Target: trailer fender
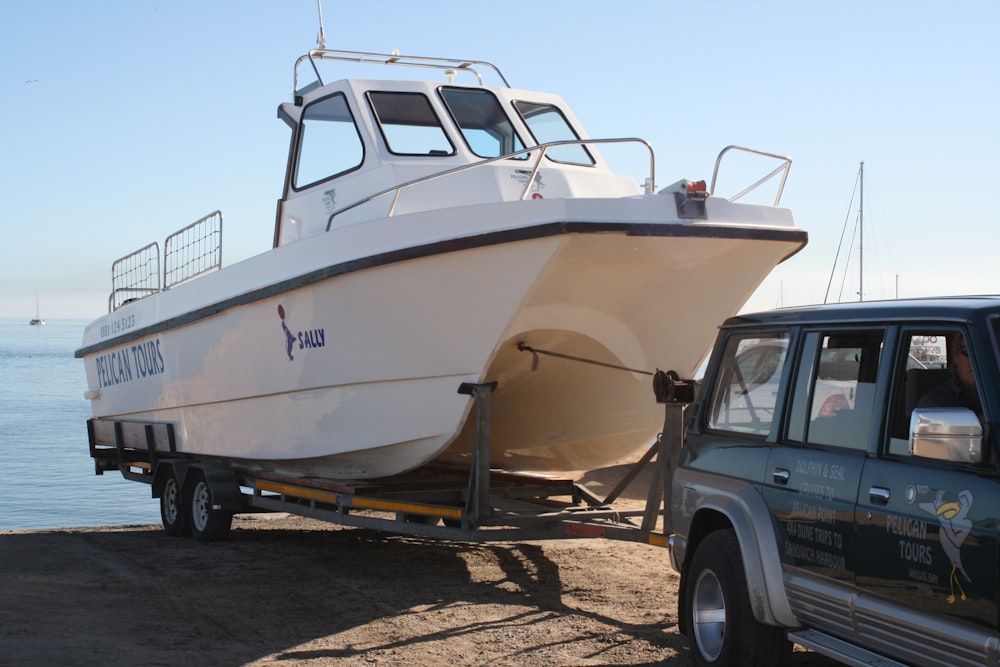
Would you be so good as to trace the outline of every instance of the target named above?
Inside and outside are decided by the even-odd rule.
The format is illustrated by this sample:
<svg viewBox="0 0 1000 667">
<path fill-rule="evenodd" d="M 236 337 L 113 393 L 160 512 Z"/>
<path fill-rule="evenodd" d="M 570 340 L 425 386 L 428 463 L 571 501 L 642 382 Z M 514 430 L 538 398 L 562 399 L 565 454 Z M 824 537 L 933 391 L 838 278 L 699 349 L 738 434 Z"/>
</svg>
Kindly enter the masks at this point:
<svg viewBox="0 0 1000 667">
<path fill-rule="evenodd" d="M 209 460 L 197 461 L 182 459 L 162 459 L 157 465 L 152 486 L 152 498 L 160 498 L 170 472 L 174 475 L 180 488 L 189 491 L 190 471 L 196 469 L 201 470 L 212 493 L 213 502 L 217 509 L 230 512 L 244 511 L 246 506 L 238 482 L 236 474 L 231 467 L 223 463 Z"/>
<path fill-rule="evenodd" d="M 235 471 L 227 464 L 211 460 L 204 460 L 193 464 L 187 470 L 198 468 L 204 473 L 205 480 L 211 490 L 213 509 L 234 513 L 247 509 L 241 492 Z M 185 479 L 180 485 L 186 490 L 185 497 L 188 497 L 188 486 L 192 483 L 189 475 L 185 475 Z"/>
<path fill-rule="evenodd" d="M 162 497 L 164 488 L 167 480 L 171 474 L 176 477 L 179 488 L 183 488 L 187 474 L 187 470 L 195 462 L 184 459 L 160 459 L 157 463 L 155 468 L 151 491 L 153 499 Z"/>
</svg>

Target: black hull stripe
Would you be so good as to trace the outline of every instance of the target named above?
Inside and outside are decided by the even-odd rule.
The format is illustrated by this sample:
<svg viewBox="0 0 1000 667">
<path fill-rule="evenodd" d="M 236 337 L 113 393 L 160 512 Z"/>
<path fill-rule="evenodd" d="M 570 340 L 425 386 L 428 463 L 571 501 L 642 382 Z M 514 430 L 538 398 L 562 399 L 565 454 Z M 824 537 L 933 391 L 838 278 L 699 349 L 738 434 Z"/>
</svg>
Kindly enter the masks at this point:
<svg viewBox="0 0 1000 667">
<path fill-rule="evenodd" d="M 806 244 L 808 236 L 806 231 L 798 229 L 785 229 L 713 226 L 693 224 L 563 222 L 545 224 L 441 241 L 387 252 L 332 265 L 232 297 L 224 300 L 77 350 L 74 357 L 79 358 L 209 317 L 231 308 L 256 302 L 334 277 L 375 267 L 441 254 L 489 246 L 566 234 L 615 232 L 633 236 L 719 239 L 740 239 L 799 243 L 798 247 L 789 256 Z"/>
</svg>

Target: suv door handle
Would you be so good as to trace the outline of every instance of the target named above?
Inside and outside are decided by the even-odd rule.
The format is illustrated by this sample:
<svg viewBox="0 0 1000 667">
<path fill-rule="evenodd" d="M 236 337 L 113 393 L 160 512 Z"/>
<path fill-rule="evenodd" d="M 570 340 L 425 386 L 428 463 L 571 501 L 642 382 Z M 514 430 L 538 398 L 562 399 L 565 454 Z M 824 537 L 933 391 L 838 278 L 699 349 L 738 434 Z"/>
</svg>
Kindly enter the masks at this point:
<svg viewBox="0 0 1000 667">
<path fill-rule="evenodd" d="M 869 497 L 871 502 L 876 504 L 887 505 L 890 499 L 890 493 L 889 489 L 880 487 L 872 486 L 869 490 Z"/>
<path fill-rule="evenodd" d="M 778 484 L 787 485 L 790 478 L 790 471 L 787 469 L 779 468 L 775 468 L 772 474 L 774 482 Z"/>
</svg>

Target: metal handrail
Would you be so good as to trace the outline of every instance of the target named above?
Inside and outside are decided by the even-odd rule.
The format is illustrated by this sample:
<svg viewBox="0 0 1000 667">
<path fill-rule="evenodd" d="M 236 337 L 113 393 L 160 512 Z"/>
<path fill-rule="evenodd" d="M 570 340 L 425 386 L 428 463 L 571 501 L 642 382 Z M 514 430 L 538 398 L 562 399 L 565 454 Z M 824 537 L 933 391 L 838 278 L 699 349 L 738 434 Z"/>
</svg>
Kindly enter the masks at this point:
<svg viewBox="0 0 1000 667">
<path fill-rule="evenodd" d="M 773 205 L 777 206 L 780 201 L 792 161 L 790 157 L 780 155 L 734 145 L 729 145 L 722 150 L 716 160 L 708 195 L 713 197 L 721 162 L 724 155 L 731 150 L 735 150 L 779 160 L 783 163 L 765 176 L 739 193 L 729 198 L 728 201 L 735 201 L 759 187 L 779 173 L 783 173 Z"/>
<path fill-rule="evenodd" d="M 164 244 L 164 259 L 162 289 L 166 290 L 173 286 L 192 279 L 205 273 L 222 268 L 222 237 L 223 215 L 221 210 L 216 210 L 166 237 Z M 184 236 L 190 232 L 197 232 L 202 234 L 191 239 Z M 185 253 L 193 247 L 197 247 L 193 255 Z M 180 261 L 175 260 L 180 255 Z"/>
<path fill-rule="evenodd" d="M 223 214 L 219 209 L 169 235 L 164 242 L 163 265 L 161 271 L 159 243 L 153 242 L 113 262 L 112 267 L 112 291 L 109 297 L 109 313 L 127 302 L 157 293 L 211 271 L 220 269 L 222 265 L 222 234 Z M 196 235 L 190 238 L 184 235 L 196 231 Z M 124 295 L 128 295 L 129 299 L 119 299 Z"/>
<path fill-rule="evenodd" d="M 329 216 L 326 231 L 330 230 L 335 216 L 389 194 L 393 194 L 393 199 L 386 217 L 393 217 L 400 193 L 406 188 L 504 160 L 510 159 L 523 154 L 538 153 L 530 175 L 519 198 L 521 200 L 527 199 L 540 167 L 542 159 L 549 148 L 561 146 L 620 143 L 638 143 L 646 148 L 650 155 L 649 176 L 644 183 L 644 190 L 647 195 L 655 192 L 655 156 L 651 145 L 643 139 L 635 138 L 614 138 L 610 139 L 583 139 L 554 141 L 457 167 L 418 178 L 386 189 L 363 198 L 334 212 Z"/>
<path fill-rule="evenodd" d="M 389 65 L 435 69 L 445 71 L 465 71 L 473 74 L 482 86 L 484 77 L 473 66 L 478 66 L 492 70 L 499 78 L 504 87 L 511 87 L 498 67 L 486 61 L 463 59 L 413 56 L 406 56 L 396 53 L 390 54 L 320 49 L 313 49 L 296 60 L 294 68 L 293 95 L 300 95 L 299 80 L 299 70 L 302 63 L 308 60 L 313 70 L 319 85 L 325 85 L 316 61 L 325 60 L 380 65 Z"/>
<path fill-rule="evenodd" d="M 121 293 L 140 292 L 145 294 L 158 292 L 161 287 L 160 278 L 160 249 L 158 243 L 153 242 L 112 262 L 112 291 L 109 297 L 109 313 L 122 304 L 117 303 L 117 296 Z"/>
</svg>

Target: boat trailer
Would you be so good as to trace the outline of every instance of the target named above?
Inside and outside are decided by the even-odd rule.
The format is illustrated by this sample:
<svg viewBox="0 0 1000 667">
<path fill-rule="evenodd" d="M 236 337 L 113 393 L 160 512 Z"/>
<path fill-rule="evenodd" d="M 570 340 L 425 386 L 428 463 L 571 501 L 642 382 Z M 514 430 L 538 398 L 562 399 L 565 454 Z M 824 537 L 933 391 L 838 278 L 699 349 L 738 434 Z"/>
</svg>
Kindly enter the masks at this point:
<svg viewBox="0 0 1000 667">
<path fill-rule="evenodd" d="M 664 430 L 603 499 L 568 477 L 512 472 L 489 467 L 491 398 L 497 383 L 462 383 L 457 392 L 471 396 L 475 402 L 476 436 L 470 467 L 431 463 L 409 473 L 372 480 L 338 480 L 282 475 L 242 462 L 178 453 L 175 424 L 167 422 L 95 418 L 88 420 L 90 451 L 97 475 L 116 469 L 127 479 L 151 485 L 152 497 L 160 499 L 164 529 L 175 534 L 190 534 L 203 541 L 218 539 L 228 532 L 234 513 L 285 512 L 337 524 L 395 533 L 471 542 L 598 537 L 667 546 L 669 527 L 663 505 L 669 497 L 669 481 L 683 442 L 684 409 L 694 398 L 694 381 L 681 381 L 675 373 L 655 372 L 653 386 L 657 401 L 665 406 Z M 625 509 L 614 506 L 626 488 L 648 467 L 652 467 L 644 508 Z M 186 512 L 192 521 L 177 521 Z"/>
</svg>

